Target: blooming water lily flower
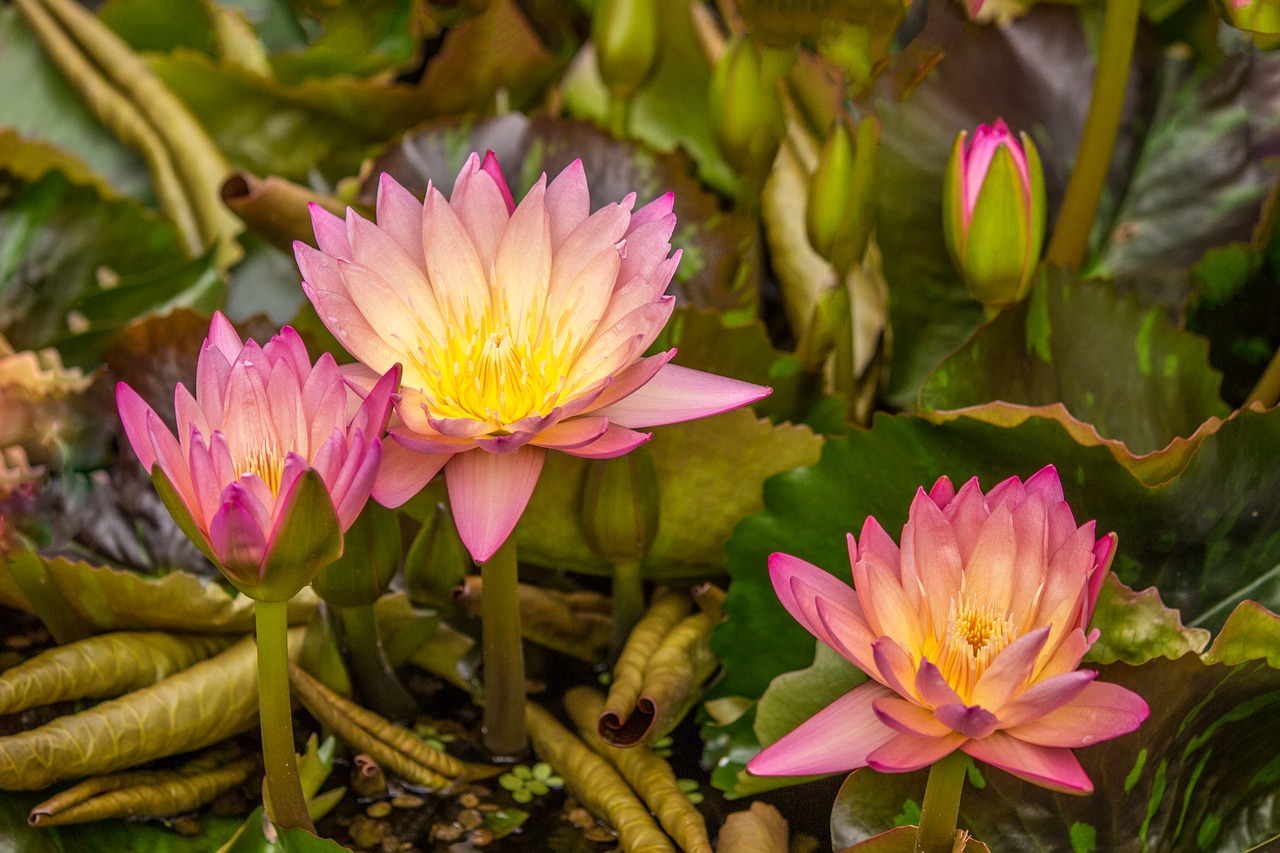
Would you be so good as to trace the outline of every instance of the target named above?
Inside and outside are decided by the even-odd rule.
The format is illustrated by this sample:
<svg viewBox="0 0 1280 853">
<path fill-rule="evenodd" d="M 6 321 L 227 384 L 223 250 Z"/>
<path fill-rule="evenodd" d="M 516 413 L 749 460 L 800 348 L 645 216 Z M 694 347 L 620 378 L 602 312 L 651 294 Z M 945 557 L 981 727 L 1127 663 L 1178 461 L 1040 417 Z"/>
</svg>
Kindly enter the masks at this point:
<svg viewBox="0 0 1280 853">
<path fill-rule="evenodd" d="M 373 384 L 362 403 L 348 388 L 331 355 L 325 353 L 313 367 L 301 338 L 288 326 L 262 347 L 252 340 L 243 343 L 226 316 L 216 313 L 198 359 L 195 397 L 181 383 L 175 388 L 176 439 L 161 419 L 125 382 L 117 385 L 117 403 L 130 445 L 152 476 L 169 509 L 186 533 L 241 591 L 259 600 L 286 601 L 342 552 L 342 534 L 352 525 L 369 497 L 382 456 L 381 444 L 399 371 L 392 369 Z"/>
<path fill-rule="evenodd" d="M 306 292 L 324 323 L 361 363 L 346 375 L 366 386 L 397 364 L 403 367 L 399 399 L 374 497 L 387 506 L 399 506 L 443 468 L 459 533 L 475 561 L 486 562 L 509 536 L 534 490 L 548 448 L 591 459 L 622 455 L 650 437 L 637 429 L 715 414 L 756 401 L 770 392 L 767 388 L 673 365 L 674 350 L 644 357 L 672 312 L 675 297 L 664 294 L 681 256 L 669 244 L 675 221 L 670 193 L 633 212 L 634 194 L 592 212 L 583 164 L 575 161 L 548 184 L 544 174 L 517 207 L 492 151 L 482 160 L 474 153 L 462 167 L 449 200 L 430 185 L 422 202 L 385 174 L 380 183 L 374 223 L 349 210 L 345 221 L 313 205 L 312 216 L 318 249 L 294 243 Z"/>
<path fill-rule="evenodd" d="M 929 766 L 957 750 L 1035 784 L 1063 792 L 1088 793 L 1093 786 L 1071 751 L 1133 731 L 1149 714 L 1144 700 L 1124 687 L 1095 681 L 1096 672 L 1077 668 L 1099 632 L 1087 628 L 1116 547 L 1115 533 L 1095 540 L 1095 521 L 1077 527 L 1054 468 L 1048 466 L 1024 483 L 1015 476 L 983 494 L 975 478 L 956 492 L 947 477 L 915 497 L 898 547 L 873 517 L 866 520 L 860 539 L 848 538 L 854 586 L 785 553 L 771 555 L 769 567 L 774 589 L 787 610 L 814 635 L 871 677 L 757 755 L 747 769 L 758 776 L 823 774 L 868 766 L 886 772 L 905 772 Z"/>
</svg>

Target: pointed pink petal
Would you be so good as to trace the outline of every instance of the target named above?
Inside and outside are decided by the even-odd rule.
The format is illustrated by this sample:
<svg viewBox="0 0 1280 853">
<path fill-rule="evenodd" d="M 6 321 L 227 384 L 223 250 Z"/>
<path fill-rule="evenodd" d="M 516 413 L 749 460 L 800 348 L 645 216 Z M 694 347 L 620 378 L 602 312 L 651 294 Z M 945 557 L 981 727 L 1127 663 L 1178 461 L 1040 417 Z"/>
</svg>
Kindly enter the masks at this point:
<svg viewBox="0 0 1280 853">
<path fill-rule="evenodd" d="M 523 448 L 537 435 L 533 431 L 515 431 L 505 435 L 493 435 L 479 436 L 473 439 L 475 445 L 491 454 L 502 455 L 511 455 Z"/>
<path fill-rule="evenodd" d="M 213 316 L 207 341 L 215 346 L 229 363 L 234 362 L 242 350 L 244 343 L 226 316 L 220 311 L 216 311 Z"/>
<path fill-rule="evenodd" d="M 674 192 L 667 192 L 635 211 L 631 218 L 628 233 L 637 231 L 644 226 L 653 222 L 661 221 L 672 213 L 674 208 Z"/>
<path fill-rule="evenodd" d="M 932 712 L 908 700 L 894 696 L 878 699 L 874 704 L 874 709 L 881 722 L 898 732 L 910 734 L 926 738 L 935 738 L 951 733 L 951 729 L 939 722 Z"/>
<path fill-rule="evenodd" d="M 1007 734 L 1025 742 L 1048 747 L 1078 748 L 1114 738 L 1137 729 L 1149 714 L 1149 706 L 1139 695 L 1119 685 L 1102 682 L 1092 682 L 1074 699 L 1058 708 L 1015 728 L 1006 728 Z"/>
<path fill-rule="evenodd" d="M 198 504 L 191 481 L 187 460 L 182 453 L 180 445 L 157 414 L 148 408 L 145 413 L 146 429 L 151 449 L 152 466 L 148 469 L 149 474 L 156 464 L 160 466 L 189 510 L 194 516 L 198 510 Z"/>
<path fill-rule="evenodd" d="M 449 454 L 432 455 L 420 453 L 403 447 L 393 440 L 382 445 L 382 459 L 372 491 L 372 497 L 382 505 L 391 508 L 398 507 L 419 493 L 453 455 Z"/>
<path fill-rule="evenodd" d="M 848 609 L 829 598 L 818 596 L 809 605 L 816 613 L 817 621 L 822 633 L 816 635 L 849 661 L 875 679 L 883 681 L 877 669 L 873 652 L 877 641 L 866 625 L 865 618 L 855 600 L 853 609 Z M 804 599 L 798 597 L 799 603 L 804 604 Z"/>
<path fill-rule="evenodd" d="M 1028 686 L 1040 654 L 1044 648 L 1050 632 L 1049 625 L 1019 637 L 998 653 L 994 659 L 972 688 L 971 703 L 991 708 L 999 709 Z"/>
<path fill-rule="evenodd" d="M 431 291 L 427 276 L 390 235 L 363 218 L 355 217 L 349 222 L 353 254 L 351 261 L 340 260 L 337 267 L 346 284 L 346 291 L 381 337 L 390 342 L 393 333 L 400 333 L 400 347 L 411 347 L 418 342 L 418 328 L 423 325 L 438 341 L 444 338 L 445 328 L 437 297 Z M 364 281 L 357 283 L 345 277 L 348 268 L 353 265 L 365 271 Z M 389 313 L 399 306 L 408 306 L 408 316 L 393 316 Z M 365 287 L 375 288 L 375 293 L 366 295 L 362 292 Z M 412 223 L 415 229 L 420 228 L 420 217 L 415 217 Z"/>
<path fill-rule="evenodd" d="M 929 491 L 929 497 L 939 508 L 944 510 L 956 496 L 956 491 L 949 477 L 944 475 L 937 480 L 934 485 Z"/>
<path fill-rule="evenodd" d="M 498 455 L 481 450 L 458 454 L 447 463 L 445 473 L 452 509 L 460 536 L 474 560 L 479 563 L 488 560 L 506 540 L 518 521 L 534 489 L 545 458 L 545 451 L 539 448 L 526 447 L 511 455 Z"/>
<path fill-rule="evenodd" d="M 573 284 L 587 264 L 603 250 L 614 247 L 621 240 L 630 217 L 629 208 L 618 204 L 609 204 L 601 208 L 577 225 L 556 249 L 550 278 L 549 305 L 561 304 L 572 289 Z M 616 278 L 616 269 L 614 279 L 606 284 L 608 294 L 613 291 Z"/>
<path fill-rule="evenodd" d="M 612 246 L 607 246 L 584 266 L 568 291 L 549 301 L 547 308 L 548 316 L 560 318 L 555 332 L 558 336 L 562 334 L 573 340 L 590 340 L 609 306 L 620 260 L 618 250 Z"/>
<path fill-rule="evenodd" d="M 1061 502 L 1065 500 L 1061 482 L 1055 466 L 1051 464 L 1043 468 L 1026 481 L 1025 488 L 1028 494 L 1038 494 L 1043 496 L 1047 505 Z"/>
<path fill-rule="evenodd" d="M 981 706 L 958 703 L 938 707 L 933 710 L 937 720 L 955 732 L 967 738 L 984 738 L 999 728 L 1000 722 L 996 715 Z"/>
<path fill-rule="evenodd" d="M 604 435 L 609 427 L 608 419 L 603 417 L 582 417 L 559 422 L 550 428 L 541 430 L 533 442 L 536 446 L 557 449 L 579 448 L 592 442 Z"/>
<path fill-rule="evenodd" d="M 873 657 L 875 665 L 876 678 L 900 695 L 909 698 L 918 698 L 915 688 L 916 672 L 916 661 L 898 641 L 890 637 L 881 637 L 873 642 Z"/>
<path fill-rule="evenodd" d="M 528 322 L 525 318 L 537 315 L 547 303 L 553 264 L 549 219 L 545 203 L 545 185 L 539 181 L 519 204 L 502 234 L 493 267 L 492 298 L 494 306 L 505 305 L 509 316 L 516 323 Z"/>
<path fill-rule="evenodd" d="M 870 554 L 868 559 L 859 561 L 855 566 L 855 589 L 863 608 L 869 628 L 875 636 L 891 636 L 910 650 L 920 650 L 924 645 L 924 626 L 906 594 L 894 569 Z M 858 575 L 866 577 L 864 582 Z"/>
<path fill-rule="evenodd" d="M 947 504 L 943 515 L 952 527 L 956 538 L 962 564 L 967 562 L 975 544 L 977 536 L 990 512 L 976 476 L 966 482 Z"/>
<path fill-rule="evenodd" d="M 570 448 L 562 447 L 561 451 L 573 456 L 592 459 L 608 459 L 623 455 L 649 440 L 653 434 L 638 432 L 610 423 L 607 430 L 598 438 L 582 446 Z M 533 443 L 541 444 L 541 438 Z"/>
<path fill-rule="evenodd" d="M 388 345 L 373 328 L 348 295 L 343 291 L 319 289 L 304 280 L 303 289 L 323 323 L 349 353 L 373 370 L 383 372 L 403 359 L 402 353 Z"/>
<path fill-rule="evenodd" d="M 459 173 L 450 197 L 450 203 L 472 239 L 483 267 L 488 270 L 494 262 L 503 233 L 511 217 L 508 201 L 510 197 L 509 190 L 506 198 L 489 173 L 481 169 L 479 157 L 473 153 Z"/>
<path fill-rule="evenodd" d="M 400 247 L 420 272 L 425 274 L 426 268 L 421 237 L 422 203 L 412 194 L 387 173 L 380 175 L 375 206 L 377 227 L 388 234 Z"/>
<path fill-rule="evenodd" d="M 900 563 L 903 588 L 909 585 L 923 586 L 927 593 L 926 601 L 933 631 L 938 634 L 947 623 L 949 603 L 958 596 L 962 577 L 960 550 L 956 538 L 956 531 L 933 501 L 921 488 L 916 494 L 909 510 L 909 519 L 903 530 Z"/>
<path fill-rule="evenodd" d="M 613 278 L 621 284 L 612 292 L 607 306 L 597 324 L 596 328 L 610 328 L 627 315 L 641 306 L 659 301 L 663 296 L 677 268 L 683 253 L 679 249 L 672 257 L 662 261 L 648 277 L 634 276 L 628 277 L 620 268 Z"/>
<path fill-rule="evenodd" d="M 637 360 L 612 377 L 611 381 L 606 377 L 606 386 L 601 388 L 600 392 L 591 403 L 582 409 L 583 412 L 604 408 L 629 395 L 649 382 L 658 371 L 674 357 L 676 350 L 672 349 L 667 351 Z"/>
<path fill-rule="evenodd" d="M 905 733 L 900 733 L 867 756 L 867 766 L 882 772 L 908 772 L 928 766 L 949 755 L 962 745 L 966 739 L 964 735 L 956 733 L 949 733 L 935 738 L 924 738 Z"/>
<path fill-rule="evenodd" d="M 447 322 L 462 323 L 468 318 L 481 316 L 489 300 L 488 272 L 481 265 L 473 243 L 455 212 L 437 189 L 429 188 L 425 197 L 422 225 L 422 237 L 430 284 Z"/>
<path fill-rule="evenodd" d="M 144 469 L 150 472 L 157 459 L 147 428 L 147 413 L 152 412 L 150 406 L 129 386 L 123 382 L 118 382 L 116 388 L 116 396 L 117 406 L 128 440 Z"/>
<path fill-rule="evenodd" d="M 818 639 L 839 651 L 835 638 L 818 615 L 817 602 L 825 599 L 833 609 L 845 611 L 855 620 L 862 620 L 861 608 L 851 587 L 820 568 L 792 555 L 779 552 L 770 555 L 768 559 L 769 576 L 779 601 L 792 617 Z M 869 637 L 864 623 L 861 633 Z"/>
<path fill-rule="evenodd" d="M 220 507 L 222 490 L 232 479 L 222 480 L 218 478 L 211 454 L 201 435 L 192 427 L 190 431 L 187 456 L 193 491 L 196 505 L 187 507 L 201 530 L 208 530 L 210 521 Z"/>
<path fill-rule="evenodd" d="M 1090 670 L 1074 670 L 1035 682 L 1022 694 L 999 709 L 1002 728 L 1011 730 L 1038 717 L 1055 710 L 1078 696 L 1096 677 L 1097 673 Z"/>
<path fill-rule="evenodd" d="M 637 277 L 644 279 L 656 278 L 659 265 L 668 259 L 671 249 L 670 239 L 676 220 L 674 215 L 669 215 L 660 220 L 642 225 L 640 228 L 629 228 L 625 238 L 625 257 L 618 274 L 618 282 L 628 282 Z M 662 288 L 671 279 L 668 274 Z"/>
<path fill-rule="evenodd" d="M 1069 749 L 1036 746 L 1016 739 L 1001 732 L 996 732 L 980 741 L 970 740 L 961 747 L 970 756 L 999 768 L 1031 783 L 1054 790 L 1073 794 L 1093 792 L 1093 785 Z"/>
<path fill-rule="evenodd" d="M 558 249 L 570 232 L 589 216 L 590 210 L 589 190 L 581 160 L 574 161 L 557 175 L 547 188 L 546 203 L 550 219 L 552 248 Z"/>
<path fill-rule="evenodd" d="M 514 211 L 516 207 L 513 197 L 497 159 L 496 154 L 491 150 L 487 150 L 480 169 L 491 178 L 501 194 L 509 211 Z"/>
<path fill-rule="evenodd" d="M 770 394 L 773 389 L 666 363 L 649 382 L 628 396 L 610 405 L 596 410 L 597 414 L 608 416 L 611 422 L 633 428 L 639 428 L 679 422 L 716 414 L 750 404 Z"/>
<path fill-rule="evenodd" d="M 1017 543 L 1012 512 L 1008 504 L 1001 504 L 993 510 L 980 529 L 972 553 L 965 563 L 964 591 L 975 600 L 987 603 L 997 612 L 1007 612 L 1013 591 L 1013 580 L 1017 557 Z"/>
<path fill-rule="evenodd" d="M 748 772 L 761 776 L 780 776 L 821 774 L 852 770 L 866 765 L 867 756 L 898 734 L 879 721 L 875 715 L 873 703 L 877 700 L 891 695 L 887 688 L 869 681 L 845 694 L 757 755 L 747 765 Z"/>
<path fill-rule="evenodd" d="M 224 490 L 222 504 L 210 523 L 210 544 L 221 569 L 240 579 L 259 579 L 259 569 L 265 553 L 267 540 L 263 521 L 270 521 L 256 498 L 238 483 L 232 483 Z"/>
<path fill-rule="evenodd" d="M 377 440 L 366 442 L 362 433 L 357 430 L 355 439 L 331 495 L 343 532 L 349 529 L 364 507 L 368 500 L 380 469 L 383 443 Z"/>
<path fill-rule="evenodd" d="M 347 228 L 343 218 L 337 216 L 315 203 L 310 203 L 308 206 L 316 239 L 316 246 L 321 252 L 334 258 L 350 258 L 350 248 L 347 237 Z"/>
<path fill-rule="evenodd" d="M 958 704 L 965 704 L 962 699 L 946 680 L 937 666 L 926 658 L 919 663 L 914 686 L 916 695 L 928 705 L 936 709 L 947 705 Z"/>
</svg>

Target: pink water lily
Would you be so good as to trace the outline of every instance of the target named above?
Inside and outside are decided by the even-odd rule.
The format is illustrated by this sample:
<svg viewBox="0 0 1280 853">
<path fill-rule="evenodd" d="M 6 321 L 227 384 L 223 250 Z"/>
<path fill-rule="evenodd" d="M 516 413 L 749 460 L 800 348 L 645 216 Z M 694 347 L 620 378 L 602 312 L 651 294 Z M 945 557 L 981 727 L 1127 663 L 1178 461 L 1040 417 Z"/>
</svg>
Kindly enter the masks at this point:
<svg viewBox="0 0 1280 853">
<path fill-rule="evenodd" d="M 1095 540 L 1095 521 L 1077 527 L 1054 468 L 1048 466 L 1025 482 L 1010 477 L 984 495 L 975 478 L 956 492 L 947 477 L 914 498 L 899 547 L 873 518 L 867 518 L 860 539 L 848 538 L 854 586 L 785 553 L 771 555 L 769 568 L 775 591 L 788 611 L 813 634 L 871 677 L 760 753 L 747 766 L 756 775 L 822 774 L 868 766 L 886 772 L 905 772 L 928 766 L 957 750 L 1035 784 L 1063 792 L 1086 793 L 1093 787 L 1071 750 L 1132 732 L 1149 714 L 1144 700 L 1124 687 L 1095 681 L 1096 672 L 1077 668 L 1099 632 L 1087 628 L 1116 547 L 1115 533 Z"/>
<path fill-rule="evenodd" d="M 381 176 L 374 223 L 349 210 L 345 221 L 313 205 L 312 216 L 318 249 L 294 243 L 306 292 L 324 323 L 364 367 L 347 375 L 366 384 L 396 364 L 403 365 L 400 393 L 374 498 L 389 506 L 400 505 L 443 468 L 459 533 L 474 559 L 486 561 L 509 536 L 534 490 L 548 448 L 591 459 L 622 455 L 650 437 L 637 429 L 710 415 L 748 404 L 768 394 L 767 388 L 673 365 L 674 350 L 644 358 L 674 307 L 674 297 L 664 294 L 681 256 L 669 244 L 675 221 L 670 193 L 633 212 L 634 194 L 592 212 L 583 164 L 575 161 L 548 184 L 544 175 L 517 206 L 492 152 L 482 159 L 473 154 L 463 166 L 448 200 L 432 185 L 421 202 L 387 175 Z"/>
<path fill-rule="evenodd" d="M 369 497 L 382 456 L 382 441 L 399 372 L 394 368 L 373 383 L 362 401 L 350 391 L 331 355 L 325 354 L 313 365 L 298 334 L 287 326 L 264 346 L 242 341 L 227 318 L 219 312 L 215 315 L 198 359 L 195 397 L 181 383 L 175 388 L 176 439 L 160 418 L 125 382 L 117 385 L 117 402 L 127 436 L 142 465 L 152 472 L 167 504 L 185 531 L 239 589 L 261 600 L 285 600 L 307 584 L 316 571 L 341 554 L 341 537 L 357 517 Z"/>
</svg>

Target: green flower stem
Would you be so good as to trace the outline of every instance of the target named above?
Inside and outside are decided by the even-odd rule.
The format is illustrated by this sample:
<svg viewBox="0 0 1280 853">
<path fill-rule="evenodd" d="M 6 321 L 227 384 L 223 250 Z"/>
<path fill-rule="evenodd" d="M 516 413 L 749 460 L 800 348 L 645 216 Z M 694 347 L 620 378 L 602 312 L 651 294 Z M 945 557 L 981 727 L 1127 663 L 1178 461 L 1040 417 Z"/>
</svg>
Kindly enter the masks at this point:
<svg viewBox="0 0 1280 853">
<path fill-rule="evenodd" d="M 1078 269 L 1084 262 L 1088 241 L 1101 199 L 1120 123 L 1139 18 L 1140 0 L 1110 0 L 1106 3 L 1098 66 L 1094 80 L 1090 104 L 1079 149 L 1046 256 L 1049 263 Z"/>
<path fill-rule="evenodd" d="M 341 622 L 356 682 L 362 697 L 372 709 L 391 720 L 410 720 L 417 711 L 417 703 L 396 676 L 387 658 L 378 631 L 373 604 L 335 608 Z"/>
<path fill-rule="evenodd" d="M 288 666 L 288 601 L 259 601 L 255 602 L 256 637 L 258 662 L 259 708 L 264 766 L 271 805 L 271 819 L 285 829 L 301 828 L 314 831 L 301 786 L 294 748 Z"/>
<path fill-rule="evenodd" d="M 607 124 L 610 134 L 619 139 L 626 139 L 631 97 L 610 92 L 607 119 Z"/>
<path fill-rule="evenodd" d="M 613 565 L 612 586 L 612 630 L 610 650 L 610 659 L 616 661 L 633 629 L 645 612 L 645 602 L 643 581 L 640 560 L 619 560 Z"/>
<path fill-rule="evenodd" d="M 481 568 L 483 593 L 481 606 L 484 685 L 484 744 L 495 756 L 519 756 L 527 750 L 528 740 L 525 718 L 525 674 L 518 598 L 516 545 L 513 534 Z"/>
<path fill-rule="evenodd" d="M 927 782 L 914 849 L 915 853 L 952 853 L 960 801 L 968 765 L 969 756 L 957 749 L 948 756 L 933 764 Z"/>
</svg>

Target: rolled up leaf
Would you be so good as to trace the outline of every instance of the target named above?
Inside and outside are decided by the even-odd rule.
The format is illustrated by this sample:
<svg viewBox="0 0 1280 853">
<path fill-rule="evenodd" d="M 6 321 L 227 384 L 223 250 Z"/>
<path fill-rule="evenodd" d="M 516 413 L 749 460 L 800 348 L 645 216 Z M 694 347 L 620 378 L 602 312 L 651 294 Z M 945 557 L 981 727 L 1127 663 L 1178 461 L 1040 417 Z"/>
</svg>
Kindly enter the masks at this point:
<svg viewBox="0 0 1280 853">
<path fill-rule="evenodd" d="M 527 584 L 518 584 L 518 592 L 522 636 L 535 643 L 589 662 L 599 660 L 610 641 L 611 618 L 600 602 L 606 597 L 591 593 L 568 594 Z M 469 614 L 479 616 L 483 592 L 480 576 L 470 575 L 453 592 L 454 601 Z"/>
<path fill-rule="evenodd" d="M 603 706 L 604 697 L 592 687 L 582 686 L 570 689 L 564 699 L 565 705 L 584 742 L 608 761 L 642 799 L 667 833 L 673 838 L 685 853 L 713 853 L 704 817 L 680 787 L 675 772 L 664 758 L 643 746 L 627 749 L 606 745 L 596 735 L 596 724 Z"/>
<path fill-rule="evenodd" d="M 752 804 L 749 810 L 735 812 L 729 815 L 721 829 L 715 853 L 788 853 L 788 824 L 776 808 L 765 803 L 757 802 Z"/>
<path fill-rule="evenodd" d="M 0 713 L 14 713 L 42 705 L 71 700 L 112 698 L 153 684 L 229 647 L 234 639 L 223 636 L 173 635 L 161 632 L 117 632 L 93 637 L 50 649 L 4 672 L 0 679 Z"/>
<path fill-rule="evenodd" d="M 411 732 L 340 696 L 296 666 L 290 666 L 290 681 L 298 698 L 313 716 L 334 730 L 337 735 L 356 751 L 366 753 L 381 766 L 412 783 L 434 789 L 444 788 L 467 773 L 467 768 L 459 761 L 441 750 L 437 750 Z"/>
<path fill-rule="evenodd" d="M 129 817 L 161 818 L 177 815 L 202 807 L 226 791 L 246 781 L 261 765 L 258 755 L 247 755 L 220 765 L 198 760 L 176 771 L 133 771 L 88 780 L 36 806 L 30 813 L 28 821 L 32 826 L 44 827 Z"/>
<path fill-rule="evenodd" d="M 542 707 L 531 701 L 526 703 L 526 719 L 530 739 L 539 758 L 552 766 L 556 773 L 562 777 L 569 792 L 591 812 L 606 821 L 618 831 L 623 853 L 675 853 L 675 849 L 628 784 L 609 763 L 584 744 Z"/>
<path fill-rule="evenodd" d="M 345 205 L 330 197 L 323 196 L 280 177 L 259 178 L 247 172 L 237 172 L 228 177 L 220 189 L 223 202 L 253 231 L 281 250 L 291 253 L 294 240 L 309 242 L 313 239 L 313 231 L 308 205 L 314 203 L 339 216 L 345 215 Z"/>
<path fill-rule="evenodd" d="M 700 611 L 683 619 L 667 633 L 645 663 L 640 695 L 629 715 L 624 720 L 608 716 L 615 713 L 607 700 L 598 728 L 600 738 L 611 745 L 625 747 L 661 738 L 673 729 L 701 696 L 703 683 L 716 669 L 718 661 L 710 647 L 711 631 L 724 619 L 722 610 L 723 592 L 710 585 L 703 585 L 696 590 Z"/>
<path fill-rule="evenodd" d="M 665 637 L 692 609 L 690 598 L 683 593 L 664 588 L 656 591 L 647 611 L 632 631 L 614 668 L 613 679 L 597 728 L 600 738 L 611 744 L 621 740 L 634 742 L 649 725 L 648 721 L 632 719 L 643 688 L 645 668 L 649 659 Z M 639 732 L 631 729 L 638 724 Z"/>
<path fill-rule="evenodd" d="M 154 684 L 80 712 L 58 718 L 38 728 L 0 739 L 0 790 L 37 790 L 66 779 L 106 773 L 155 759 L 208 746 L 253 727 L 257 719 L 257 651 L 252 638 L 245 638 L 221 653 Z M 301 645 L 301 629 L 290 630 L 290 651 Z"/>
</svg>

